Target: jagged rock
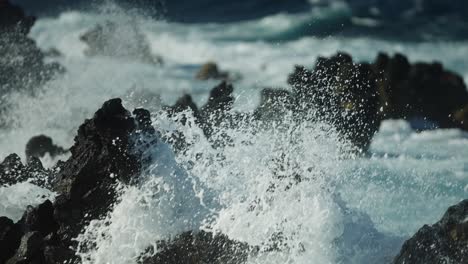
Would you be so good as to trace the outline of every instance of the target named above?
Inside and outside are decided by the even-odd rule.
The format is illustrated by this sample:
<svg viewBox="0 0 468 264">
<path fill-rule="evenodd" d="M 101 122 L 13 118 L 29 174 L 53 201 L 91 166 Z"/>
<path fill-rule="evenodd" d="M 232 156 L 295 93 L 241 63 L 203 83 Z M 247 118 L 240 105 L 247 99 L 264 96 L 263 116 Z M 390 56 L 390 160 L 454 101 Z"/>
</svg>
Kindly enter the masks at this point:
<svg viewBox="0 0 468 264">
<path fill-rule="evenodd" d="M 281 121 L 285 114 L 293 110 L 295 106 L 295 99 L 291 92 L 285 90 L 279 89 L 270 89 L 268 88 L 263 90 L 262 89 L 260 103 L 258 107 L 256 108 L 255 113 L 256 118 L 261 120 L 268 121 Z"/>
<path fill-rule="evenodd" d="M 85 55 L 90 56 L 104 56 L 131 59 L 152 64 L 162 64 L 163 62 L 162 57 L 151 54 L 151 49 L 147 40 L 136 24 L 137 23 L 130 22 L 126 24 L 120 24 L 110 21 L 106 21 L 105 23 L 97 25 L 92 29 L 80 36 L 80 40 L 87 44 L 89 48 L 85 51 Z M 126 35 L 125 39 L 122 39 L 122 35 Z"/>
<path fill-rule="evenodd" d="M 0 165 L 0 186 L 11 185 L 28 180 L 28 181 L 39 186 L 45 187 L 49 186 L 50 180 L 53 174 L 48 170 L 44 169 L 41 162 L 38 158 L 32 157 L 27 165 L 23 165 L 19 156 L 15 154 L 10 154 L 12 155 L 7 156 L 4 160 Z"/>
<path fill-rule="evenodd" d="M 36 207 L 28 206 L 20 221 L 18 223 L 21 227 L 23 233 L 26 233 L 36 231 L 43 237 L 45 237 L 57 229 L 57 224 L 54 219 L 54 208 L 52 202 L 48 200 Z"/>
<path fill-rule="evenodd" d="M 35 207 L 28 207 L 22 218 L 15 226 L 19 229 L 21 241 L 20 247 L 13 247 L 13 252 L 17 249 L 15 255 L 7 263 L 62 263 L 66 260 L 77 260 L 72 247 L 77 243 L 72 239 L 77 237 L 82 229 L 90 220 L 99 218 L 109 211 L 117 196 L 115 186 L 118 181 L 129 184 L 141 170 L 143 160 L 140 152 L 132 150 L 135 144 L 132 137 L 139 133 L 145 133 L 153 136 L 152 143 L 156 140 L 155 131 L 152 127 L 149 112 L 143 109 L 135 109 L 135 118 L 122 105 L 120 99 L 113 99 L 104 103 L 101 109 L 97 111 L 92 119 L 87 120 L 80 127 L 71 151 L 71 156 L 66 162 L 60 163 L 53 171 L 53 179 L 49 187 L 58 194 L 54 202 L 46 201 Z M 0 166 L 0 172 L 9 171 L 15 171 L 17 177 L 27 179 L 31 176 L 27 173 L 30 166 L 36 161 L 40 163 L 37 158 L 32 158 L 28 166 L 23 166 L 17 155 L 11 155 Z"/>
<path fill-rule="evenodd" d="M 397 54 L 391 58 L 384 54 L 379 54 L 373 66 L 375 70 L 379 75 L 378 89 L 381 96 L 381 102 L 384 112 L 386 118 L 393 118 L 410 120 L 414 118 L 423 118 L 436 123 L 437 127 L 442 128 L 465 128 L 464 124 L 466 120 L 464 115 L 460 115 L 460 111 L 468 104 L 468 93 L 462 77 L 445 70 L 440 63 L 416 63 L 412 65 L 408 62 L 407 58 L 400 54 Z"/>
<path fill-rule="evenodd" d="M 174 239 L 170 241 L 161 241 L 158 245 L 158 252 L 152 257 L 144 257 L 138 262 L 142 264 L 166 264 L 174 263 L 187 264 L 210 263 L 229 264 L 244 263 L 247 259 L 249 249 L 248 245 L 234 241 L 223 235 L 214 235 L 207 232 L 201 231 L 196 233 L 192 232 L 186 232 L 178 236 Z"/>
<path fill-rule="evenodd" d="M 0 2 L 0 32 L 5 33 L 3 32 L 14 31 L 24 34 L 27 34 L 37 18 L 30 16 L 26 16 L 23 10 L 19 7 L 10 3 L 8 0 L 4 0 Z"/>
<path fill-rule="evenodd" d="M 405 242 L 400 252 L 393 262 L 396 264 L 410 263 L 413 264 L 428 264 L 451 263 L 458 263 L 456 264 L 468 263 L 468 200 L 465 200 L 460 203 L 449 208 L 440 221 L 431 226 L 426 225 L 419 230 L 413 237 Z"/>
<path fill-rule="evenodd" d="M 118 181 L 128 185 L 137 182 L 137 176 L 144 168 L 144 157 L 145 148 L 154 145 L 158 138 L 156 130 L 152 127 L 150 113 L 144 109 L 135 109 L 132 116 L 122 105 L 120 99 L 113 99 L 104 103 L 101 109 L 97 111 L 92 119 L 87 120 L 80 127 L 71 151 L 71 156 L 67 161 L 60 164 L 53 170 L 54 178 L 50 185 L 57 194 L 54 202 L 46 201 L 35 207 L 28 207 L 23 216 L 16 224 L 5 218 L 0 218 L 0 249 L 5 249 L 0 252 L 1 260 L 7 260 L 7 264 L 28 263 L 79 263 L 79 258 L 75 254 L 76 238 L 83 228 L 90 220 L 102 217 L 110 210 L 117 197 L 115 186 Z M 208 263 L 239 263 L 246 259 L 247 245 L 233 241 L 222 235 L 214 235 L 203 232 L 195 233 L 187 232 L 170 241 L 159 241 L 161 251 L 152 258 L 141 259 L 147 263 L 197 263 Z M 212 97 L 206 109 L 225 110 L 223 103 L 233 101 L 228 99 L 233 87 L 218 87 L 213 94 L 216 98 Z M 9 163 L 3 162 L 2 166 L 10 164 L 21 166 L 18 156 L 11 156 Z"/>
<path fill-rule="evenodd" d="M 66 153 L 68 151 L 63 148 L 54 144 L 52 138 L 44 135 L 38 135 L 40 136 L 35 136 L 30 139 L 27 143 L 25 152 L 27 161 L 31 160 L 32 157 L 41 158 L 48 154 L 52 157 L 58 156 Z"/>
<path fill-rule="evenodd" d="M 71 156 L 60 168 L 53 185 L 53 190 L 59 194 L 54 204 L 55 209 L 54 216 L 60 227 L 58 233 L 62 237 L 67 237 L 68 240 L 77 235 L 85 221 L 103 216 L 116 199 L 115 186 L 116 181 L 119 180 L 124 183 L 129 183 L 139 172 L 142 160 L 131 152 L 133 142 L 130 138 L 136 127 L 136 121 L 122 105 L 120 99 L 113 99 L 106 102 L 96 113 L 92 119 L 86 121 L 81 125 L 75 138 L 75 143 L 71 149 Z"/>
<path fill-rule="evenodd" d="M 30 264 L 28 263 L 35 264 L 44 263 L 44 258 L 42 252 L 44 243 L 43 238 L 38 232 L 27 232 L 21 239 L 20 247 L 16 250 L 16 254 L 5 263 L 8 264 Z"/>
<path fill-rule="evenodd" d="M 215 147 L 217 146 L 224 145 L 230 140 L 224 133 L 222 135 L 218 135 L 218 138 L 214 139 L 212 137 L 217 127 L 232 127 L 234 119 L 231 112 L 234 102 L 234 98 L 232 94 L 234 89 L 232 85 L 224 81 L 211 90 L 207 103 L 199 111 L 200 119 L 199 123 L 203 131 L 207 138 L 212 140 Z"/>
<path fill-rule="evenodd" d="M 297 103 L 296 110 L 306 115 L 313 114 L 312 118 L 332 124 L 347 138 L 361 150 L 367 150 L 373 136 L 378 129 L 380 124 L 380 117 L 378 112 L 379 102 L 376 86 L 374 73 L 369 64 L 361 63 L 354 63 L 350 55 L 339 53 L 329 58 L 319 58 L 313 70 L 308 70 L 298 65 L 295 70 L 289 77 L 288 82 L 292 86 L 294 95 Z"/>
<path fill-rule="evenodd" d="M 16 250 L 19 246 L 21 239 L 22 234 L 19 225 L 15 225 L 13 221 L 6 217 L 0 217 L 0 263 L 4 263 L 14 255 Z"/>
<path fill-rule="evenodd" d="M 468 92 L 462 77 L 444 69 L 440 63 L 416 63 L 412 64 L 400 53 L 391 58 L 385 54 L 379 54 L 373 64 L 361 63 L 354 63 L 350 55 L 339 53 L 331 58 L 319 58 L 313 71 L 300 66 L 296 67 L 295 72 L 289 76 L 289 82 L 293 88 L 293 95 L 296 99 L 295 111 L 304 112 L 314 112 L 314 118 L 333 124 L 347 138 L 363 151 L 367 149 L 375 132 L 383 119 L 405 119 L 411 122 L 417 120 L 430 125 L 418 123 L 416 129 L 433 128 L 455 128 L 468 129 Z"/>
</svg>

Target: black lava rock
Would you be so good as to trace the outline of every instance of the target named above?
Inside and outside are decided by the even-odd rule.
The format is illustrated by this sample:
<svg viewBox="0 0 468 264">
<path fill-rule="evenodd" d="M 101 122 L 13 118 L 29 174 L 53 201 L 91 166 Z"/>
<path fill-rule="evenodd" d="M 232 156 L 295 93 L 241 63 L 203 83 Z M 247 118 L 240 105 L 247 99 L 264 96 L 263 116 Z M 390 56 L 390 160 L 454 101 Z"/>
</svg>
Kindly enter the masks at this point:
<svg viewBox="0 0 468 264">
<path fill-rule="evenodd" d="M 455 263 L 459 264 L 468 263 L 468 200 L 465 200 L 454 206 L 450 207 L 440 221 L 431 226 L 426 225 L 419 230 L 414 236 L 405 242 L 400 252 L 393 262 L 397 264 L 409 263 L 414 264 L 428 264 Z"/>
<path fill-rule="evenodd" d="M 200 264 L 204 263 L 223 264 L 230 264 L 245 263 L 249 249 L 248 245 L 231 240 L 227 236 L 221 235 L 215 235 L 211 233 L 201 231 L 199 232 L 185 232 L 170 241 L 160 241 L 158 244 L 158 252 L 151 257 L 142 257 L 139 263 L 144 264 L 170 264 L 174 263 L 187 264 Z M 148 253 L 152 253 L 153 249 L 149 249 Z"/>
<path fill-rule="evenodd" d="M 27 165 L 23 165 L 19 156 L 15 154 L 11 154 L 6 157 L 2 163 L 0 163 L 0 186 L 11 185 L 29 180 L 32 183 L 44 187 L 48 187 L 52 176 L 52 172 L 43 168 L 42 164 L 40 160 L 34 157 L 32 157 Z"/>
<path fill-rule="evenodd" d="M 44 135 L 33 136 L 27 143 L 25 152 L 26 156 L 26 159 L 29 161 L 32 157 L 41 158 L 48 154 L 53 157 L 67 153 L 67 150 L 61 147 L 54 144 L 52 138 Z"/>
<path fill-rule="evenodd" d="M 46 201 L 35 207 L 29 206 L 20 221 L 13 225 L 11 221 L 2 218 L 0 225 L 0 247 L 6 248 L 4 255 L 0 255 L 2 260 L 9 259 L 6 263 L 60 263 L 77 260 L 74 250 L 76 244 L 74 240 L 90 220 L 102 217 L 110 210 L 117 197 L 115 186 L 118 181 L 128 185 L 141 171 L 143 159 L 140 152 L 134 151 L 134 136 L 143 131 L 155 139 L 154 128 L 150 127 L 150 113 L 143 109 L 135 111 L 137 120 L 122 105 L 120 99 L 113 99 L 104 103 L 101 109 L 97 111 L 92 119 L 87 120 L 80 127 L 71 151 L 71 157 L 49 172 L 53 177 L 51 182 L 46 186 L 58 194 L 54 202 Z M 10 155 L 0 166 L 0 173 L 12 176 L 7 178 L 0 175 L 2 180 L 7 179 L 9 184 L 30 178 L 29 170 L 34 161 L 41 162 L 34 158 L 25 167 L 16 155 Z M 15 234 L 8 230 L 15 230 Z"/>
<path fill-rule="evenodd" d="M 0 217 L 0 263 L 4 263 L 14 255 L 20 243 L 22 234 L 19 225 L 15 225 L 14 222 L 6 217 Z"/>
<path fill-rule="evenodd" d="M 308 70 L 301 66 L 297 66 L 295 70 L 289 77 L 288 82 L 292 86 L 294 95 L 296 98 L 296 110 L 302 113 L 299 118 L 307 120 L 311 118 L 317 120 L 324 121 L 333 125 L 348 139 L 360 149 L 365 150 L 367 149 L 373 136 L 378 129 L 381 121 L 378 111 L 379 103 L 378 93 L 376 88 L 375 75 L 370 65 L 363 63 L 354 63 L 352 59 L 348 54 L 343 53 L 339 53 L 329 58 L 319 58 L 313 70 Z"/>
</svg>

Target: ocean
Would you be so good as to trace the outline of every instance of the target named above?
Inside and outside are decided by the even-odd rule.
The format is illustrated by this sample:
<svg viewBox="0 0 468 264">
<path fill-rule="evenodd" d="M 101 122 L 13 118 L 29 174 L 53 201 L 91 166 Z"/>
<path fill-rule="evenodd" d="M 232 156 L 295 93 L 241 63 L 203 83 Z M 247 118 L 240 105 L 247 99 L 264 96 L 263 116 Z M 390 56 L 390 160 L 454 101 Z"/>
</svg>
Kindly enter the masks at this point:
<svg viewBox="0 0 468 264">
<path fill-rule="evenodd" d="M 379 52 L 406 54 L 411 62 L 439 62 L 468 81 L 468 40 L 461 35 L 437 34 L 438 30 L 408 40 L 406 33 L 376 35 L 355 25 L 371 27 L 376 19 L 357 20 L 347 4 L 337 1 L 326 7 L 319 1 L 280 1 L 276 4 L 258 0 L 227 4 L 221 8 L 215 1 L 158 4 L 158 18 L 141 10 L 125 8 L 110 2 L 94 3 L 92 8 L 82 9 L 62 8 L 52 11 L 42 6 L 31 7 L 30 12 L 52 14 L 39 17 L 29 35 L 44 52 L 53 48 L 63 55 L 46 59 L 59 62 L 67 71 L 36 89 L 34 93 L 19 91 L 5 94 L 11 108 L 1 118 L 11 125 L 0 128 L 0 160 L 15 152 L 25 159 L 24 146 L 33 135 L 50 135 L 59 146 L 71 146 L 79 125 L 88 118 L 109 98 L 121 97 L 127 110 L 142 106 L 151 111 L 155 128 L 163 131 L 180 130 L 191 143 L 186 152 L 175 154 L 167 144 L 159 143 L 154 146 L 155 160 L 150 174 L 141 176 L 146 179 L 134 187 L 123 186 L 119 201 L 105 219 L 93 221 L 77 239 L 81 246 L 93 241 L 96 246 L 79 251 L 84 263 L 131 263 L 157 240 L 166 239 L 188 230 L 208 230 L 225 234 L 232 239 L 259 246 L 261 250 L 248 259 L 247 263 L 389 263 L 399 251 L 403 242 L 424 225 L 437 222 L 447 208 L 468 196 L 468 134 L 458 129 L 441 129 L 418 132 L 405 120 L 385 120 L 375 136 L 367 155 L 346 156 L 342 151 L 349 147 L 328 124 L 298 124 L 294 119 L 286 120 L 283 125 L 258 132 L 247 126 L 219 131 L 233 138 L 233 144 L 221 149 L 214 149 L 197 126 L 177 124 L 161 111 L 163 105 L 171 105 L 182 95 L 190 93 L 199 107 L 207 101 L 209 92 L 219 82 L 214 80 L 202 81 L 194 78 L 201 66 L 208 61 L 216 62 L 220 68 L 238 77 L 234 83 L 235 111 L 250 112 L 259 104 L 261 90 L 267 87 L 290 89 L 286 79 L 297 64 L 312 67 L 319 56 L 330 56 L 341 50 L 348 53 L 357 61 L 373 62 Z M 85 31 L 111 20 L 121 31 L 118 41 L 125 47 L 134 43 L 132 28 L 136 27 L 144 33 L 153 54 L 161 55 L 163 65 L 154 65 L 123 57 L 85 56 L 86 44 L 78 40 Z M 54 193 L 28 183 L 0 188 L 0 214 L 18 221 L 27 205 L 38 204 L 46 198 L 53 199 Z M 287 182 L 273 180 L 273 159 L 285 159 L 284 175 L 299 173 L 306 178 L 293 188 L 287 188 Z M 354 17 L 355 26 L 329 22 L 343 20 Z M 47 157 L 42 160 L 45 166 L 52 166 L 57 160 Z M 274 245 L 270 238 L 281 235 L 281 245 Z M 272 182 L 278 187 L 276 192 L 269 192 Z M 281 250 L 268 250 L 275 246 Z"/>
</svg>

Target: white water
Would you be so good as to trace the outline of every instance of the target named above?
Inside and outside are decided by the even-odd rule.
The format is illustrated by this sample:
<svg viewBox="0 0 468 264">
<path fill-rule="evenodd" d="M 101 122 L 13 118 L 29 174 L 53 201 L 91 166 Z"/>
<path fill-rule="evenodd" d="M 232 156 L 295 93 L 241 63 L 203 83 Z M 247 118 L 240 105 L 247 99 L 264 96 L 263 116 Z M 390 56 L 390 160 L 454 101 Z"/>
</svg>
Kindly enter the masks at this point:
<svg viewBox="0 0 468 264">
<path fill-rule="evenodd" d="M 241 74 L 243 79 L 234 84 L 237 98 L 236 109 L 247 111 L 253 108 L 263 87 L 286 87 L 286 77 L 296 63 L 312 66 L 318 55 L 328 56 L 341 49 L 362 60 L 372 60 L 378 51 L 403 52 L 413 60 L 440 60 L 446 66 L 468 77 L 468 64 L 462 60 L 468 52 L 468 43 L 402 43 L 362 38 L 348 39 L 306 37 L 288 42 L 246 41 L 268 27 L 268 34 L 275 34 L 277 23 L 290 23 L 293 17 L 280 15 L 236 25 L 184 25 L 152 21 L 111 8 L 102 15 L 66 12 L 56 18 L 40 19 L 30 34 L 42 49 L 55 47 L 64 54 L 58 61 L 68 69 L 65 75 L 49 83 L 34 97 L 17 94 L 11 96 L 14 108 L 8 117 L 16 123 L 10 130 L 0 131 L 0 159 L 12 152 L 23 154 L 25 143 L 31 136 L 42 133 L 52 136 L 58 145 L 71 146 L 77 127 L 107 99 L 118 96 L 125 98 L 126 107 L 143 106 L 152 110 L 155 128 L 162 130 L 179 129 L 193 143 L 186 154 L 176 156 L 165 144 L 158 144 L 150 151 L 154 161 L 144 176 L 145 180 L 138 186 L 122 188 L 121 200 L 105 220 L 92 222 L 80 239 L 83 259 L 90 263 L 133 263 L 138 255 L 157 240 L 174 236 L 185 230 L 206 229 L 226 234 L 231 238 L 266 249 L 248 259 L 251 263 L 383 263 L 396 254 L 403 240 L 424 224 L 436 222 L 448 206 L 468 196 L 468 139 L 466 134 L 455 130 L 443 130 L 414 133 L 404 121 L 386 121 L 371 146 L 371 158 L 351 158 L 343 155 L 346 145 L 325 124 L 297 124 L 285 121 L 286 126 L 259 132 L 249 127 L 219 131 L 231 136 L 235 146 L 214 150 L 196 126 L 181 126 L 157 112 L 160 107 L 158 93 L 164 102 L 170 103 L 183 93 L 191 93 L 199 105 L 206 100 L 208 91 L 217 83 L 197 81 L 193 79 L 199 65 L 210 60 L 217 61 L 222 69 Z M 107 19 L 122 23 L 136 21 L 146 34 L 154 53 L 161 55 L 165 61 L 164 67 L 115 58 L 88 58 L 83 55 L 85 46 L 77 40 L 81 33 Z M 0 214 L 18 219 L 26 205 L 40 203 L 39 195 L 51 195 L 26 183 L 0 189 Z M 297 184 L 275 178 L 279 158 L 284 167 L 279 173 L 285 176 L 298 174 L 306 179 Z M 285 240 L 279 251 L 267 251 L 272 245 L 270 238 L 281 232 Z M 85 251 L 86 242 L 97 242 L 97 248 Z M 274 183 L 277 191 L 269 190 Z M 241 39 L 233 39 L 242 33 Z"/>
</svg>

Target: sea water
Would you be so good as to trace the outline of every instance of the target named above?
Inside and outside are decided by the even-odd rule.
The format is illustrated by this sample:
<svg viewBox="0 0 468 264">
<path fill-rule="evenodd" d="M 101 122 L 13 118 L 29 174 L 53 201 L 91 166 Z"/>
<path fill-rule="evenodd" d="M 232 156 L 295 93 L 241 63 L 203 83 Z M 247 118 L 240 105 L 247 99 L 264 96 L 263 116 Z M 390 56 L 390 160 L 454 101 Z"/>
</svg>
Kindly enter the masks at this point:
<svg viewBox="0 0 468 264">
<path fill-rule="evenodd" d="M 57 16 L 39 19 L 30 34 L 42 50 L 57 48 L 64 56 L 47 59 L 58 61 L 67 69 L 66 73 L 40 87 L 34 94 L 12 93 L 7 95 L 12 106 L 7 115 L 1 117 L 12 125 L 0 131 L 0 159 L 14 152 L 24 157 L 24 145 L 33 135 L 44 134 L 51 136 L 58 145 L 71 146 L 78 126 L 95 112 L 106 99 L 122 97 L 127 108 L 144 107 L 152 112 L 153 126 L 162 132 L 181 131 L 190 143 L 186 152 L 177 154 L 161 140 L 147 151 L 151 161 L 138 186 L 120 186 L 120 200 L 105 219 L 92 221 L 78 238 L 80 255 L 85 263 L 135 263 L 137 257 L 158 240 L 168 239 L 188 230 L 206 230 L 226 234 L 229 238 L 247 243 L 260 248 L 247 259 L 249 263 L 387 263 L 397 254 L 403 242 L 423 225 L 436 222 L 449 206 L 468 196 L 468 138 L 466 133 L 455 129 L 415 132 L 407 122 L 400 120 L 384 121 L 366 156 L 349 155 L 348 146 L 328 124 L 300 122 L 287 116 L 281 124 L 257 131 L 254 120 L 241 121 L 237 129 L 220 129 L 216 134 L 230 137 L 233 143 L 223 148 L 213 148 L 194 121 L 181 125 L 160 111 L 163 104 L 170 104 L 183 94 L 191 94 L 200 107 L 206 101 L 210 90 L 218 82 L 194 80 L 197 70 L 205 62 L 214 61 L 224 70 L 242 77 L 234 83 L 235 111 L 250 112 L 258 105 L 260 92 L 265 87 L 289 89 L 286 79 L 296 64 L 312 67 L 318 56 L 329 56 L 339 51 L 349 52 L 357 61 L 372 61 L 380 51 L 406 54 L 412 62 L 436 60 L 467 78 L 468 65 L 464 57 L 468 52 L 467 42 L 403 42 L 370 38 L 332 37 L 320 38 L 308 36 L 285 38 L 289 30 L 302 26 L 318 15 L 313 12 L 300 15 L 278 14 L 254 20 L 228 23 L 183 24 L 150 19 L 137 13 L 125 12 L 111 4 L 93 12 L 67 11 Z M 152 65 L 129 59 L 84 56 L 86 45 L 79 41 L 79 36 L 97 24 L 111 20 L 123 28 L 122 41 L 132 42 L 125 33 L 128 23 L 134 23 L 144 32 L 153 53 L 163 57 L 164 65 Z M 26 206 L 54 196 L 51 192 L 26 183 L 0 188 L 0 214 L 18 220 Z M 54 160 L 47 159 L 44 165 L 52 167 Z M 300 175 L 301 181 L 295 181 L 293 175 Z"/>
</svg>

